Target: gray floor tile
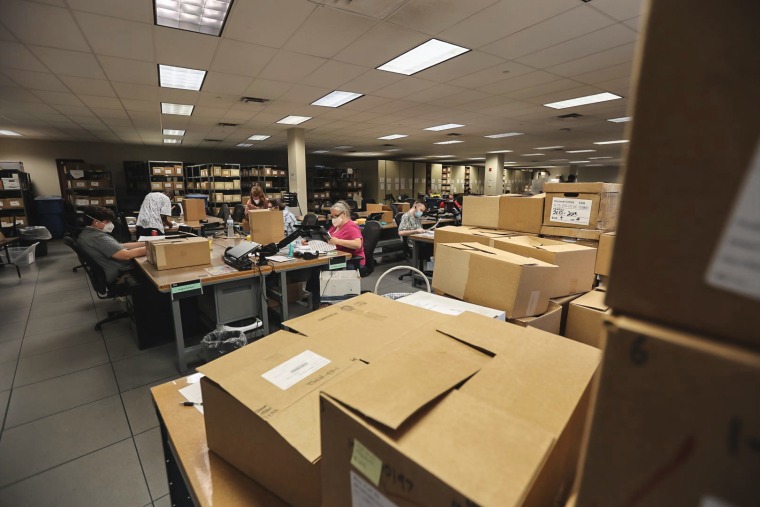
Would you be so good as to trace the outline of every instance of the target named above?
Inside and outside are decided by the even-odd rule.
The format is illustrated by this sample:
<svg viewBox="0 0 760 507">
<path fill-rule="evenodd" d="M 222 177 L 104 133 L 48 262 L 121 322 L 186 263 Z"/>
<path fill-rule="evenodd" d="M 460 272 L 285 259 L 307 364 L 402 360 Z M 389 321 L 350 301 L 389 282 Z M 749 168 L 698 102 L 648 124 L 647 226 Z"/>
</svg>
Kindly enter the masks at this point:
<svg viewBox="0 0 760 507">
<path fill-rule="evenodd" d="M 118 390 L 111 364 L 103 365 L 14 389 L 13 396 L 8 408 L 5 425 L 5 429 L 16 426 L 117 394 Z"/>
<path fill-rule="evenodd" d="M 31 307 L 31 311 L 28 318 L 32 319 L 45 318 L 54 315 L 76 312 L 84 312 L 94 310 L 92 298 L 66 298 L 53 302 L 34 302 Z"/>
<path fill-rule="evenodd" d="M 110 359 L 113 361 L 119 360 L 139 354 L 143 351 L 138 348 L 137 339 L 132 329 L 130 322 L 126 319 L 121 320 L 110 323 L 103 326 L 102 331 Z"/>
<path fill-rule="evenodd" d="M 16 321 L 12 323 L 4 323 L 0 324 L 2 327 L 2 333 L 0 333 L 0 342 L 10 341 L 17 340 L 23 338 L 26 328 L 28 321 L 25 320 L 21 321 Z"/>
<path fill-rule="evenodd" d="M 165 496 L 153 502 L 153 507 L 172 507 L 171 497 L 168 495 Z"/>
<path fill-rule="evenodd" d="M 0 342 L 0 362 L 14 361 L 18 359 L 19 353 L 21 346 L 22 340 L 20 339 Z"/>
<path fill-rule="evenodd" d="M 85 276 L 78 276 L 80 277 L 46 280 L 38 281 L 35 294 L 45 294 L 71 290 L 72 289 L 87 288 L 87 280 Z"/>
<path fill-rule="evenodd" d="M 63 329 L 58 329 L 49 332 L 25 336 L 23 342 L 21 349 L 21 357 L 25 357 L 46 352 L 103 339 L 101 332 L 94 330 L 94 324 L 88 323 L 80 326 Z"/>
<path fill-rule="evenodd" d="M 10 397 L 11 390 L 7 390 L 5 391 L 0 391 L 0 423 L 1 425 L 4 417 L 5 417 L 6 411 Z"/>
<path fill-rule="evenodd" d="M 38 293 L 35 294 L 33 304 L 43 303 L 54 303 L 65 299 L 88 300 L 93 300 L 88 287 L 79 287 L 73 289 L 63 290 L 58 292 Z"/>
<path fill-rule="evenodd" d="M 178 374 L 176 359 L 176 347 L 173 343 L 149 349 L 135 356 L 112 362 L 115 371 L 120 390 L 124 391 Z"/>
<path fill-rule="evenodd" d="M 158 426 L 158 420 L 150 391 L 151 387 L 165 383 L 178 377 L 178 375 L 174 375 L 146 385 L 126 391 L 121 393 L 122 400 L 126 411 L 131 430 L 134 435 L 138 434 Z"/>
<path fill-rule="evenodd" d="M 150 497 L 132 439 L 127 439 L 99 450 L 17 483 L 0 491 L 0 505 L 15 506 L 46 506 L 67 507 L 96 506 L 123 507 L 136 507 L 149 504 Z"/>
<path fill-rule="evenodd" d="M 96 315 L 91 309 L 87 311 L 80 311 L 58 314 L 49 314 L 44 317 L 30 319 L 27 325 L 25 335 L 31 335 L 75 327 L 86 323 L 90 323 L 94 326 L 97 321 Z"/>
<path fill-rule="evenodd" d="M 168 494 L 169 490 L 160 430 L 159 428 L 155 428 L 135 436 L 134 438 L 141 464 L 146 477 L 150 493 L 153 499 L 158 499 Z"/>
<path fill-rule="evenodd" d="M 17 387 L 67 374 L 108 363 L 108 356 L 102 339 L 45 353 L 21 358 L 18 364 L 18 369 L 13 386 Z"/>
<path fill-rule="evenodd" d="M 17 365 L 17 361 L 15 360 L 6 362 L 0 363 L 0 391 L 7 390 L 11 388 L 13 381 Z"/>
<path fill-rule="evenodd" d="M 102 448 L 129 437 L 130 433 L 120 397 L 114 396 L 3 431 L 3 438 L 0 442 L 0 486 L 7 485 Z"/>
</svg>

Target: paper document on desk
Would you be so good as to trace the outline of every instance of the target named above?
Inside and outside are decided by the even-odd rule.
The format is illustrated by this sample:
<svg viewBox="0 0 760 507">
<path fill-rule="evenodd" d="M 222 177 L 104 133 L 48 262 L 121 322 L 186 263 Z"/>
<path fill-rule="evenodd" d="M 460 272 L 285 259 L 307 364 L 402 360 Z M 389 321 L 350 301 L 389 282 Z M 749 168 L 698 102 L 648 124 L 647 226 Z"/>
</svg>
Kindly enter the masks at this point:
<svg viewBox="0 0 760 507">
<path fill-rule="evenodd" d="M 286 262 L 291 260 L 293 259 L 284 255 L 275 255 L 277 256 L 273 256 L 267 257 L 267 261 L 268 260 L 275 262 Z"/>
<path fill-rule="evenodd" d="M 194 407 L 203 414 L 204 410 L 202 403 L 202 396 L 200 383 L 196 382 L 185 387 L 179 390 L 179 392 L 187 401 L 195 403 Z"/>
<path fill-rule="evenodd" d="M 208 273 L 213 276 L 237 272 L 236 268 L 226 265 L 222 265 L 220 266 L 213 266 L 209 268 L 204 268 Z"/>
<path fill-rule="evenodd" d="M 166 239 L 166 236 L 162 235 L 158 235 L 156 236 L 140 236 L 137 241 L 139 242 L 154 241 L 159 240 Z"/>
</svg>

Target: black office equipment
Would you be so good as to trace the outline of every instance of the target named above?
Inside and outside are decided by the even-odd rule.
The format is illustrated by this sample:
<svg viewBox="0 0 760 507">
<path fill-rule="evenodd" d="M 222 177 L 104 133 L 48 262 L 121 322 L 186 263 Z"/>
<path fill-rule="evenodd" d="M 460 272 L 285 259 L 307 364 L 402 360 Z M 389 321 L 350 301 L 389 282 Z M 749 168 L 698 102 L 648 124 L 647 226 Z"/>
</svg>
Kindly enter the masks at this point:
<svg viewBox="0 0 760 507">
<path fill-rule="evenodd" d="M 380 221 L 382 218 L 384 214 L 383 212 L 376 212 L 374 213 L 370 213 L 367 218 L 367 221 L 372 221 L 370 220 L 376 221 Z"/>
<path fill-rule="evenodd" d="M 228 247 L 222 257 L 222 260 L 228 265 L 240 271 L 252 269 L 253 265 L 250 255 L 262 247 L 259 243 L 243 241 L 234 247 Z"/>
</svg>

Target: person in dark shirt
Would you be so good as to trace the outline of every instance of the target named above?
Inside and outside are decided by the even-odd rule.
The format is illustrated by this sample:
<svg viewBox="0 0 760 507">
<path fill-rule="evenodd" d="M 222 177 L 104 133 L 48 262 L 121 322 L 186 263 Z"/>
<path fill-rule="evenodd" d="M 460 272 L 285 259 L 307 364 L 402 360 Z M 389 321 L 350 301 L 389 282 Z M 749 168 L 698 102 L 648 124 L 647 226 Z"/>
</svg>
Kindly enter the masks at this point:
<svg viewBox="0 0 760 507">
<path fill-rule="evenodd" d="M 104 270 L 107 282 L 112 283 L 117 281 L 123 275 L 133 267 L 132 259 L 146 255 L 145 242 L 132 242 L 123 244 L 119 242 L 110 234 L 114 228 L 115 215 L 110 209 L 98 206 L 89 206 L 84 208 L 85 222 L 90 221 L 89 225 L 81 232 L 77 239 L 77 245 L 86 253 Z"/>
</svg>

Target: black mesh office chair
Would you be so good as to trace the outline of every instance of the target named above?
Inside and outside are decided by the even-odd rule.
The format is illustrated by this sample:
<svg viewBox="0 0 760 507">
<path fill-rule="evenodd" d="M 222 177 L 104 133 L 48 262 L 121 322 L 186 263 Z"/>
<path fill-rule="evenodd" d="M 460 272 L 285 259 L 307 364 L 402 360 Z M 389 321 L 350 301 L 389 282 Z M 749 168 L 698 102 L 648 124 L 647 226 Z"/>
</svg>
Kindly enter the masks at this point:
<svg viewBox="0 0 760 507">
<path fill-rule="evenodd" d="M 238 223 L 242 221 L 245 216 L 245 206 L 241 204 L 237 204 L 234 209 L 232 213 L 232 217 L 234 222 Z"/>
<path fill-rule="evenodd" d="M 181 216 L 183 211 L 180 203 L 173 203 L 171 207 L 171 212 L 172 216 L 177 217 Z"/>
<path fill-rule="evenodd" d="M 227 219 L 230 215 L 230 210 L 228 205 L 226 204 L 222 204 L 217 215 L 217 218 L 221 218 L 226 222 Z"/>
<path fill-rule="evenodd" d="M 398 207 L 395 204 L 391 203 L 390 206 L 392 213 L 394 217 L 399 213 Z"/>
<path fill-rule="evenodd" d="M 309 213 L 304 216 L 302 222 L 301 226 L 314 226 L 318 225 L 318 218 L 316 214 Z"/>
<path fill-rule="evenodd" d="M 414 205 L 415 201 L 416 200 L 412 198 L 408 198 L 404 200 L 410 205 L 410 207 Z"/>
<path fill-rule="evenodd" d="M 407 240 L 404 236 L 400 236 L 402 243 L 402 247 L 404 254 L 405 260 L 412 258 L 412 252 Z M 396 223 L 397 227 L 400 227 L 401 221 L 404 213 L 400 212 L 395 214 L 394 219 Z M 406 277 L 412 277 L 412 271 L 407 271 L 409 272 L 403 274 L 398 277 L 399 280 L 403 280 L 405 276 Z M 414 266 L 415 268 L 418 266 Z"/>
<path fill-rule="evenodd" d="M 350 215 L 352 220 L 356 221 L 356 220 L 360 218 L 358 213 L 356 212 L 351 212 Z"/>
<path fill-rule="evenodd" d="M 114 230 L 111 235 L 121 243 L 131 242 L 132 240 L 125 214 L 122 211 L 117 214 L 117 219 L 114 225 Z"/>
<path fill-rule="evenodd" d="M 367 221 L 362 229 L 363 245 L 365 256 L 365 265 L 359 268 L 361 278 L 371 275 L 374 271 L 376 264 L 374 258 L 374 251 L 380 238 L 382 230 L 382 225 L 377 221 Z"/>
</svg>

